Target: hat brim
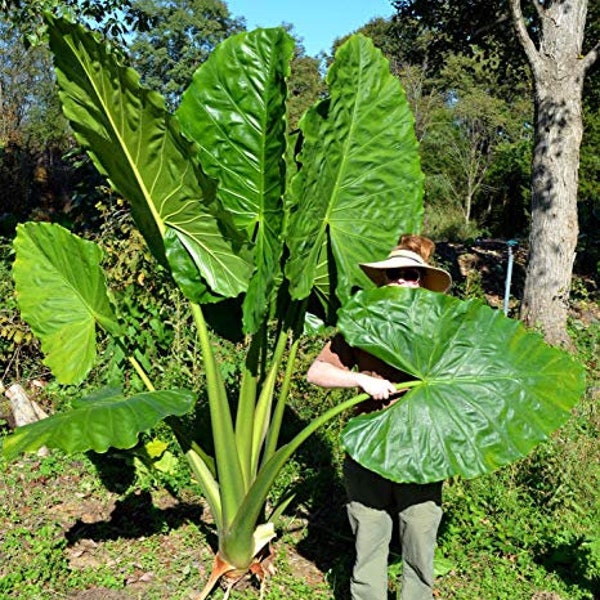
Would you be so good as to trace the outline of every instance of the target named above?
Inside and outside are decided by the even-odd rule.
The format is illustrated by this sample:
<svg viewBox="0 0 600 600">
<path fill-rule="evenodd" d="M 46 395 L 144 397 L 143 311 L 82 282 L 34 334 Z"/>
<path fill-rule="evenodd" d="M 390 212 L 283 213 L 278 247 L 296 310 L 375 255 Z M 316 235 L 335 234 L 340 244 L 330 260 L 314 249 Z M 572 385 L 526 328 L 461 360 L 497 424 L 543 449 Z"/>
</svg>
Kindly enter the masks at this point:
<svg viewBox="0 0 600 600">
<path fill-rule="evenodd" d="M 421 287 L 428 289 L 432 291 L 444 293 L 448 291 L 452 283 L 452 279 L 450 275 L 447 271 L 425 264 L 413 260 L 404 256 L 398 256 L 394 257 L 390 257 L 384 260 L 372 263 L 360 263 L 360 266 L 365 273 L 378 287 L 386 284 L 385 270 L 393 268 L 406 268 L 410 267 L 419 269 L 422 274 L 420 283 Z"/>
</svg>

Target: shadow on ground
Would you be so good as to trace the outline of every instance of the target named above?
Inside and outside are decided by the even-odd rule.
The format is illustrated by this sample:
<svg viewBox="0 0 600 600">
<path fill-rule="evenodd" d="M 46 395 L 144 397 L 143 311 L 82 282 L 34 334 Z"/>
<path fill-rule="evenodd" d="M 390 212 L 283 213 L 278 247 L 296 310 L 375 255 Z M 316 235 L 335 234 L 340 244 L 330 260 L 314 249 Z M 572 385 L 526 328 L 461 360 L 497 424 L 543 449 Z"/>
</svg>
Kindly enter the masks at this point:
<svg viewBox="0 0 600 600">
<path fill-rule="evenodd" d="M 537 557 L 537 562 L 544 566 L 549 572 L 555 572 L 567 585 L 578 585 L 590 593 L 594 600 L 600 600 L 600 578 L 591 574 L 598 573 L 598 569 L 594 567 L 594 563 L 600 559 L 596 547 L 599 542 L 582 538 L 578 538 L 568 543 L 564 543 L 548 549 Z"/>
</svg>

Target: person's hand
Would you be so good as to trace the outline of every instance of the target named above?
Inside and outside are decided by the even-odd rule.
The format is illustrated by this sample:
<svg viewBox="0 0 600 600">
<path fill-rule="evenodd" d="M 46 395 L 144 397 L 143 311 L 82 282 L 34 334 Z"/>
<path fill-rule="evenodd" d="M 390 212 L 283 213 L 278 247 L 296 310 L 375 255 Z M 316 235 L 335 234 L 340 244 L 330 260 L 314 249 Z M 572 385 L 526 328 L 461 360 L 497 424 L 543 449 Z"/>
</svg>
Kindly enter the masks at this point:
<svg viewBox="0 0 600 600">
<path fill-rule="evenodd" d="M 390 395 L 397 393 L 395 386 L 388 380 L 371 376 L 366 374 L 359 374 L 358 381 L 358 385 L 368 394 L 374 399 L 379 400 L 387 400 Z"/>
</svg>

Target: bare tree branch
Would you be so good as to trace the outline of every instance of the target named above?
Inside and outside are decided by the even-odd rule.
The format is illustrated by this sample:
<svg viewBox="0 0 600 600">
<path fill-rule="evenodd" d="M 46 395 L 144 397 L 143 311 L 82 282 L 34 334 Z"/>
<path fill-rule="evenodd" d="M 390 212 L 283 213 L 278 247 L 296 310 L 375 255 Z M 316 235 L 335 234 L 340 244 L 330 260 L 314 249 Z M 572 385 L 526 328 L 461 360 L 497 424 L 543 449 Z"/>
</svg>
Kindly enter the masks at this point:
<svg viewBox="0 0 600 600">
<path fill-rule="evenodd" d="M 473 37 L 478 37 L 488 32 L 493 30 L 503 23 L 509 19 L 509 15 L 503 14 L 498 17 L 485 26 L 478 29 L 473 33 Z"/>
<path fill-rule="evenodd" d="M 583 59 L 583 68 L 586 72 L 595 62 L 598 58 L 600 54 L 600 41 L 589 51 Z"/>
<path fill-rule="evenodd" d="M 510 9 L 513 17 L 513 21 L 519 41 L 523 47 L 531 65 L 533 66 L 538 60 L 539 54 L 528 33 L 525 23 L 521 7 L 521 0 L 509 0 Z M 533 0 L 533 2 L 536 6 L 538 11 L 540 10 L 537 1 Z"/>
</svg>

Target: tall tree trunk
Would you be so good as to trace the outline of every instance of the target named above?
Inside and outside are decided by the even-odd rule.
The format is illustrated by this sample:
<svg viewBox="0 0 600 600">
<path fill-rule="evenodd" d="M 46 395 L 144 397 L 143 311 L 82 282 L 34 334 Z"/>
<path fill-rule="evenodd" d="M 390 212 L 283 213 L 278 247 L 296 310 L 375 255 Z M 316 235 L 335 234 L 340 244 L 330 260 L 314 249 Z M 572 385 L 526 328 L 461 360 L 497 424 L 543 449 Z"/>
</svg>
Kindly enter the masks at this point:
<svg viewBox="0 0 600 600">
<path fill-rule="evenodd" d="M 566 326 L 572 273 L 578 233 L 577 200 L 579 153 L 583 129 L 582 114 L 582 94 L 585 72 L 596 58 L 597 48 L 585 57 L 581 56 L 588 0 L 547 0 L 542 4 L 533 0 L 541 25 L 538 31 L 539 42 L 537 49 L 528 34 L 521 10 L 521 0 L 509 0 L 519 39 L 525 50 L 532 70 L 535 86 L 535 145 L 532 169 L 532 218 L 529 245 L 529 258 L 520 317 L 527 325 L 540 327 L 548 343 L 571 345 Z"/>
<path fill-rule="evenodd" d="M 570 75 L 561 81 L 555 76 L 544 77 L 543 81 L 536 81 L 536 138 L 532 169 L 532 217 L 529 241 L 529 258 L 521 310 L 521 317 L 528 326 L 540 326 L 547 341 L 553 344 L 570 344 L 566 329 L 572 273 L 578 234 L 577 198 L 579 157 L 579 151 L 582 135 L 582 78 Z"/>
</svg>

